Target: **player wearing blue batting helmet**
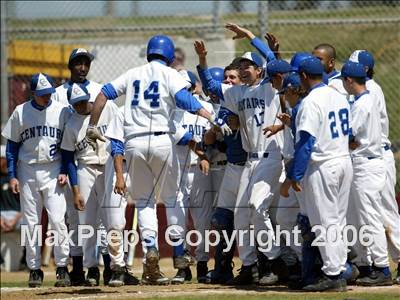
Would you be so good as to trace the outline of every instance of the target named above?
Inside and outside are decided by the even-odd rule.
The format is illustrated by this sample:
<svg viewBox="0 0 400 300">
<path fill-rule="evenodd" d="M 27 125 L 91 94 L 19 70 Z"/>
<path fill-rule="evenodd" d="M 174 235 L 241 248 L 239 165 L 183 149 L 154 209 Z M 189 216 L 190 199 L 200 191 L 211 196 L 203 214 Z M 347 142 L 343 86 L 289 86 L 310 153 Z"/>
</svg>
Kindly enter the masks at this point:
<svg viewBox="0 0 400 300">
<path fill-rule="evenodd" d="M 151 38 L 148 43 L 147 48 L 147 59 L 149 62 L 154 59 L 162 57 L 166 62 L 169 65 L 173 62 L 174 58 L 175 47 L 173 42 L 171 38 L 165 35 L 156 35 Z"/>
<path fill-rule="evenodd" d="M 219 81 L 219 82 L 223 82 L 224 80 L 224 69 L 219 67 L 213 67 L 208 69 L 213 79 Z"/>
</svg>

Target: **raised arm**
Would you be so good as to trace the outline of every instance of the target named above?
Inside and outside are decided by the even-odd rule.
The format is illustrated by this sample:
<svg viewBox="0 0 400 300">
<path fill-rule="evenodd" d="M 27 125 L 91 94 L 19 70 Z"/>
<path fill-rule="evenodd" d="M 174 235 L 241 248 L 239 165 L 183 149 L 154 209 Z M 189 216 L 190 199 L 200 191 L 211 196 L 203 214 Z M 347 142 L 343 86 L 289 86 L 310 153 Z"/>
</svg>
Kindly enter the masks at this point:
<svg viewBox="0 0 400 300">
<path fill-rule="evenodd" d="M 260 39 L 255 36 L 251 31 L 245 28 L 233 23 L 229 23 L 225 25 L 225 28 L 237 34 L 233 37 L 234 40 L 239 39 L 247 38 L 251 43 L 251 45 L 257 49 L 257 50 L 267 61 L 268 62 L 276 59 L 275 55 L 273 51 L 271 51 L 270 47 L 266 44 Z"/>
</svg>

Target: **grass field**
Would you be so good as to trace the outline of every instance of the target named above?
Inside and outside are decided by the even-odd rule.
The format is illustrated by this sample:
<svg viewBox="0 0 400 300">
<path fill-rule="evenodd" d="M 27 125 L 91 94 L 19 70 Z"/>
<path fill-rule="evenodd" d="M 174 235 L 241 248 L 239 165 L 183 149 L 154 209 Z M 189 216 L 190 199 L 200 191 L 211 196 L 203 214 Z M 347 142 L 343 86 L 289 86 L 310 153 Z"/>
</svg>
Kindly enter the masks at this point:
<svg viewBox="0 0 400 300">
<path fill-rule="evenodd" d="M 55 279 L 54 267 L 47 267 L 43 269 L 45 273 L 45 279 L 43 287 L 38 289 L 31 289 L 27 288 L 27 284 L 28 272 L 15 272 L 9 273 L 1 272 L 1 300 L 44 299 L 129 299 L 135 298 L 158 299 L 192 299 L 239 300 L 248 299 L 255 300 L 268 299 L 272 300 L 281 299 L 341 299 L 356 300 L 399 299 L 400 291 L 400 286 L 367 288 L 353 286 L 349 286 L 347 293 L 306 293 L 299 291 L 290 291 L 285 286 L 264 287 L 250 286 L 235 288 L 226 286 L 214 285 L 197 284 L 194 278 L 191 283 L 182 285 L 160 286 L 127 286 L 119 288 L 114 288 L 102 286 L 96 287 L 79 287 L 57 288 L 53 287 Z M 176 271 L 172 267 L 172 259 L 162 259 L 160 263 L 162 271 L 169 277 L 173 277 Z M 136 259 L 134 265 L 139 267 L 133 267 L 134 274 L 139 277 L 141 276 L 141 261 Z M 238 267 L 241 263 L 235 257 L 235 263 Z M 209 261 L 209 268 L 213 265 L 213 261 Z M 195 278 L 195 268 L 192 268 L 193 274 Z"/>
</svg>

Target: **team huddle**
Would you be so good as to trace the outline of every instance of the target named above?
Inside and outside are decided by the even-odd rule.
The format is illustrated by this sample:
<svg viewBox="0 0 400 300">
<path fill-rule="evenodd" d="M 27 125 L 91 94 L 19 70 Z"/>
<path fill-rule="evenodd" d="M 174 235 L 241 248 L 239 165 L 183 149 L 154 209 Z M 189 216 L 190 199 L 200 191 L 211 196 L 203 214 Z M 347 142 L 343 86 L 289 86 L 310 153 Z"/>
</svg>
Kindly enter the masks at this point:
<svg viewBox="0 0 400 300">
<path fill-rule="evenodd" d="M 196 265 L 197 281 L 204 284 L 263 285 L 287 284 L 292 289 L 310 291 L 345 291 L 348 284 L 378 286 L 400 284 L 400 217 L 395 197 L 396 169 L 389 139 L 389 122 L 382 88 L 373 80 L 375 60 L 367 50 L 354 50 L 339 72 L 335 69 L 336 50 L 331 44 L 319 44 L 310 52 L 296 52 L 289 63 L 280 58 L 279 43 L 273 34 L 266 33 L 266 44 L 250 31 L 235 24 L 227 24 L 226 28 L 236 34 L 235 39 L 246 38 L 257 51 L 244 53 L 225 68 L 207 66 L 207 50 L 203 41 L 195 41 L 194 49 L 199 59 L 197 75 L 185 69 L 178 56 L 182 55 L 168 36 L 156 35 L 147 44 L 147 64 L 131 69 L 105 85 L 86 79 L 94 56 L 83 48 L 73 50 L 69 59 L 70 80 L 56 88 L 51 77 L 41 72 L 33 76 L 31 82 L 32 99 L 16 107 L 2 132 L 7 141 L 7 164 L 12 192 L 20 193 L 23 223 L 31 234 L 40 223 L 43 206 L 47 211 L 50 227 L 65 241 L 70 235 L 72 242 L 53 246 L 56 269 L 56 286 L 99 286 L 100 278 L 97 253 L 101 253 L 104 262 L 103 279 L 105 285 L 114 286 L 145 284 L 156 285 L 179 284 L 192 280 L 191 266 Z M 124 250 L 125 211 L 128 196 L 134 201 L 143 253 L 143 271 L 141 280 L 135 277 L 127 265 Z M 170 239 L 173 243 L 173 265 L 177 272 L 173 278 L 167 278 L 159 268 L 157 201 L 165 205 Z M 204 238 L 196 245 L 194 258 L 185 242 L 189 213 L 195 230 L 202 234 L 211 229 L 224 236 L 215 246 L 214 269 L 208 270 L 209 250 Z M 39 241 L 26 246 L 26 261 L 30 270 L 29 287 L 39 287 L 43 281 Z M 78 243 L 79 225 L 89 225 L 102 237 L 100 246 L 95 234 Z M 239 275 L 233 276 L 233 258 L 236 248 L 242 264 Z M 285 236 L 285 246 L 275 234 L 278 227 L 292 233 Z M 389 267 L 389 255 L 399 267 L 393 280 Z M 119 108 L 112 100 L 125 95 L 125 104 Z M 354 243 L 349 244 L 348 225 L 353 226 Z M 366 243 L 357 235 L 361 231 L 369 235 L 370 242 Z M 294 242 L 295 228 L 300 231 L 300 244 Z M 67 267 L 71 256 L 73 269 Z"/>
</svg>

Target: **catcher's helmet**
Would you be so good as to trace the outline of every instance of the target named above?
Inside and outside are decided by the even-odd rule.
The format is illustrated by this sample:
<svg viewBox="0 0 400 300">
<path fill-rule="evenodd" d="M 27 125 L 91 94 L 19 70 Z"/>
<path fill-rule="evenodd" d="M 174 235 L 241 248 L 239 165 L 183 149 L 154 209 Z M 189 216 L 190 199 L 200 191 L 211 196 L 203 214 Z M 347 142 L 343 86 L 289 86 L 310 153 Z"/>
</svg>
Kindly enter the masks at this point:
<svg viewBox="0 0 400 300">
<path fill-rule="evenodd" d="M 210 72 L 213 79 L 219 81 L 219 82 L 223 82 L 224 80 L 224 69 L 223 69 L 219 67 L 211 67 L 213 68 L 209 68 L 209 72 Z"/>
<path fill-rule="evenodd" d="M 174 44 L 171 38 L 165 35 L 156 35 L 151 38 L 148 43 L 147 48 L 147 59 L 149 62 L 149 56 L 153 54 L 159 55 L 165 58 L 167 63 L 170 64 L 173 62 L 174 58 L 174 53 L 175 49 Z"/>
<path fill-rule="evenodd" d="M 292 67 L 292 71 L 293 71 L 297 72 L 301 63 L 306 59 L 309 58 L 313 57 L 311 53 L 307 52 L 298 52 L 294 54 L 290 62 L 290 64 Z"/>
</svg>

